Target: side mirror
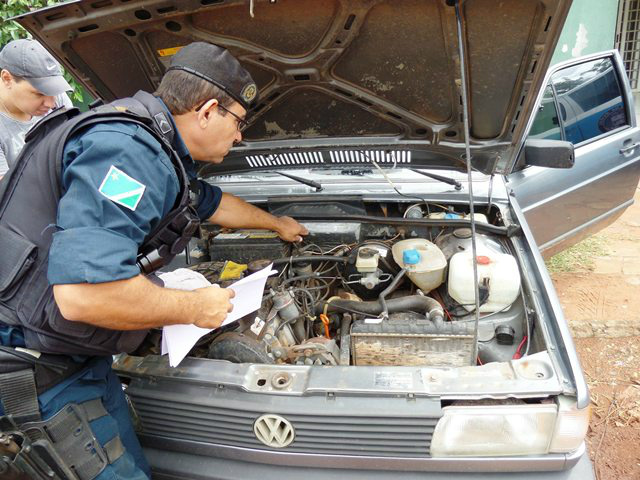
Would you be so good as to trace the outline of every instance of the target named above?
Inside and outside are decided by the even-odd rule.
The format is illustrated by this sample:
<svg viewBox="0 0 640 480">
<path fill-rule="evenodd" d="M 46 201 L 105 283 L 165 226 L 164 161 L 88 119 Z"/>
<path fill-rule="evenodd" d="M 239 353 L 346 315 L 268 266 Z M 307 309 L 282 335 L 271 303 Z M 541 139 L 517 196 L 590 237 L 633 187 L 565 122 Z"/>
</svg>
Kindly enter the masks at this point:
<svg viewBox="0 0 640 480">
<path fill-rule="evenodd" d="M 551 168 L 572 168 L 575 162 L 574 147 L 571 142 L 555 140 L 537 139 L 529 139 L 525 141 L 524 152 L 525 165 L 530 165 Z"/>
</svg>

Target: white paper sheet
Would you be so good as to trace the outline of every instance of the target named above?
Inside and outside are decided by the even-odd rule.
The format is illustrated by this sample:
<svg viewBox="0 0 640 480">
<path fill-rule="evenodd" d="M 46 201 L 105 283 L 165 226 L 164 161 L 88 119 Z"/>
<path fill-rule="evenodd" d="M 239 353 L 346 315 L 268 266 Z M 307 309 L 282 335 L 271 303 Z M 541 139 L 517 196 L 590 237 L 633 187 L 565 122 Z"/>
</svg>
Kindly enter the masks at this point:
<svg viewBox="0 0 640 480">
<path fill-rule="evenodd" d="M 229 287 L 235 292 L 235 297 L 231 301 L 234 307 L 222 324 L 225 325 L 259 309 L 261 304 L 265 284 L 268 276 L 278 272 L 269 266 L 240 280 Z M 161 347 L 163 355 L 169 353 L 169 365 L 176 368 L 201 337 L 213 330 L 202 328 L 192 325 L 172 325 L 164 327 Z M 170 288 L 184 290 L 192 290 L 209 286 L 210 282 L 201 274 L 187 269 L 178 269 L 172 272 L 159 275 L 165 284 L 165 288 Z"/>
</svg>

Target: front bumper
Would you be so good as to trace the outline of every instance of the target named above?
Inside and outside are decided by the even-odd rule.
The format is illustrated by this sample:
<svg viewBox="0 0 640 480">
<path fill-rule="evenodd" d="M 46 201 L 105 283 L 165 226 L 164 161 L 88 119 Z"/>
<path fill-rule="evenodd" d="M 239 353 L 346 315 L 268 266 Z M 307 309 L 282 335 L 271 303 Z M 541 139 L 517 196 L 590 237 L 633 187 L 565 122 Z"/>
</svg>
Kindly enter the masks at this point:
<svg viewBox="0 0 640 480">
<path fill-rule="evenodd" d="M 184 479 L 203 480 L 279 480 L 286 478 L 312 480 L 353 479 L 392 480 L 474 480 L 595 480 L 593 469 L 584 445 L 571 455 L 549 455 L 542 457 L 476 458 L 437 459 L 349 457 L 287 454 L 240 449 L 230 452 L 228 448 L 224 448 L 224 459 L 216 446 L 193 443 L 189 447 L 189 453 L 178 451 L 170 440 L 165 445 L 156 438 L 153 443 L 163 449 L 145 447 L 145 454 L 152 467 L 154 480 Z"/>
</svg>

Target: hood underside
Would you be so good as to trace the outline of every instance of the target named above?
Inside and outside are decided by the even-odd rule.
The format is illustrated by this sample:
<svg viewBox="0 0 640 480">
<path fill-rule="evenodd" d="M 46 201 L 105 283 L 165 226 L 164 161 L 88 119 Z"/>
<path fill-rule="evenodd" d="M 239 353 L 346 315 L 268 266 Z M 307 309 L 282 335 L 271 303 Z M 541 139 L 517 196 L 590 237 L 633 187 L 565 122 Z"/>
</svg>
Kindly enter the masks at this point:
<svg viewBox="0 0 640 480">
<path fill-rule="evenodd" d="M 177 48 L 196 40 L 213 42 L 229 49 L 251 73 L 260 89 L 260 100 L 251 114 L 251 126 L 246 130 L 244 150 L 260 151 L 269 148 L 332 144 L 347 146 L 362 142 L 422 148 L 456 152 L 464 143 L 460 64 L 455 8 L 446 0 L 266 0 L 244 1 L 222 0 L 78 0 L 24 15 L 16 19 L 51 50 L 67 69 L 71 70 L 92 93 L 108 101 L 135 93 L 139 89 L 154 91 Z M 523 129 L 523 122 L 533 110 L 535 99 L 571 0 L 464 0 L 461 9 L 468 93 L 471 146 L 483 156 L 479 169 L 488 172 L 508 172 Z"/>
</svg>

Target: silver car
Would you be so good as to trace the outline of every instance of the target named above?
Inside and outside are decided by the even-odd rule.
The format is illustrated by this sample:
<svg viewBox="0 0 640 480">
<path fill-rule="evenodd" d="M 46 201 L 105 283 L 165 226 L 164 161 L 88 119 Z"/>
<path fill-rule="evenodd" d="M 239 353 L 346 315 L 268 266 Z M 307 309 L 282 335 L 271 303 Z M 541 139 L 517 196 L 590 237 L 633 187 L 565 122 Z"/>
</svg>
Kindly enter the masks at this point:
<svg viewBox="0 0 640 480">
<path fill-rule="evenodd" d="M 222 230 L 205 224 L 190 254 L 189 265 L 211 281 L 226 284 L 272 263 L 279 273 L 268 281 L 259 311 L 203 337 L 177 368 L 160 354 L 160 332 L 153 332 L 139 351 L 116 360 L 155 479 L 375 478 L 380 479 L 594 479 L 584 440 L 589 422 L 589 395 L 569 331 L 542 256 L 559 251 L 610 223 L 630 205 L 640 175 L 639 134 L 627 78 L 617 52 L 605 52 L 547 69 L 570 5 L 570 0 L 379 0 L 251 0 L 77 0 L 26 15 L 18 20 L 53 51 L 93 94 L 108 100 L 155 88 L 176 49 L 196 39 L 227 46 L 252 74 L 261 93 L 243 140 L 220 165 L 202 166 L 200 176 L 275 214 L 294 216 L 311 232 L 301 245 L 284 244 L 271 232 Z"/>
</svg>

